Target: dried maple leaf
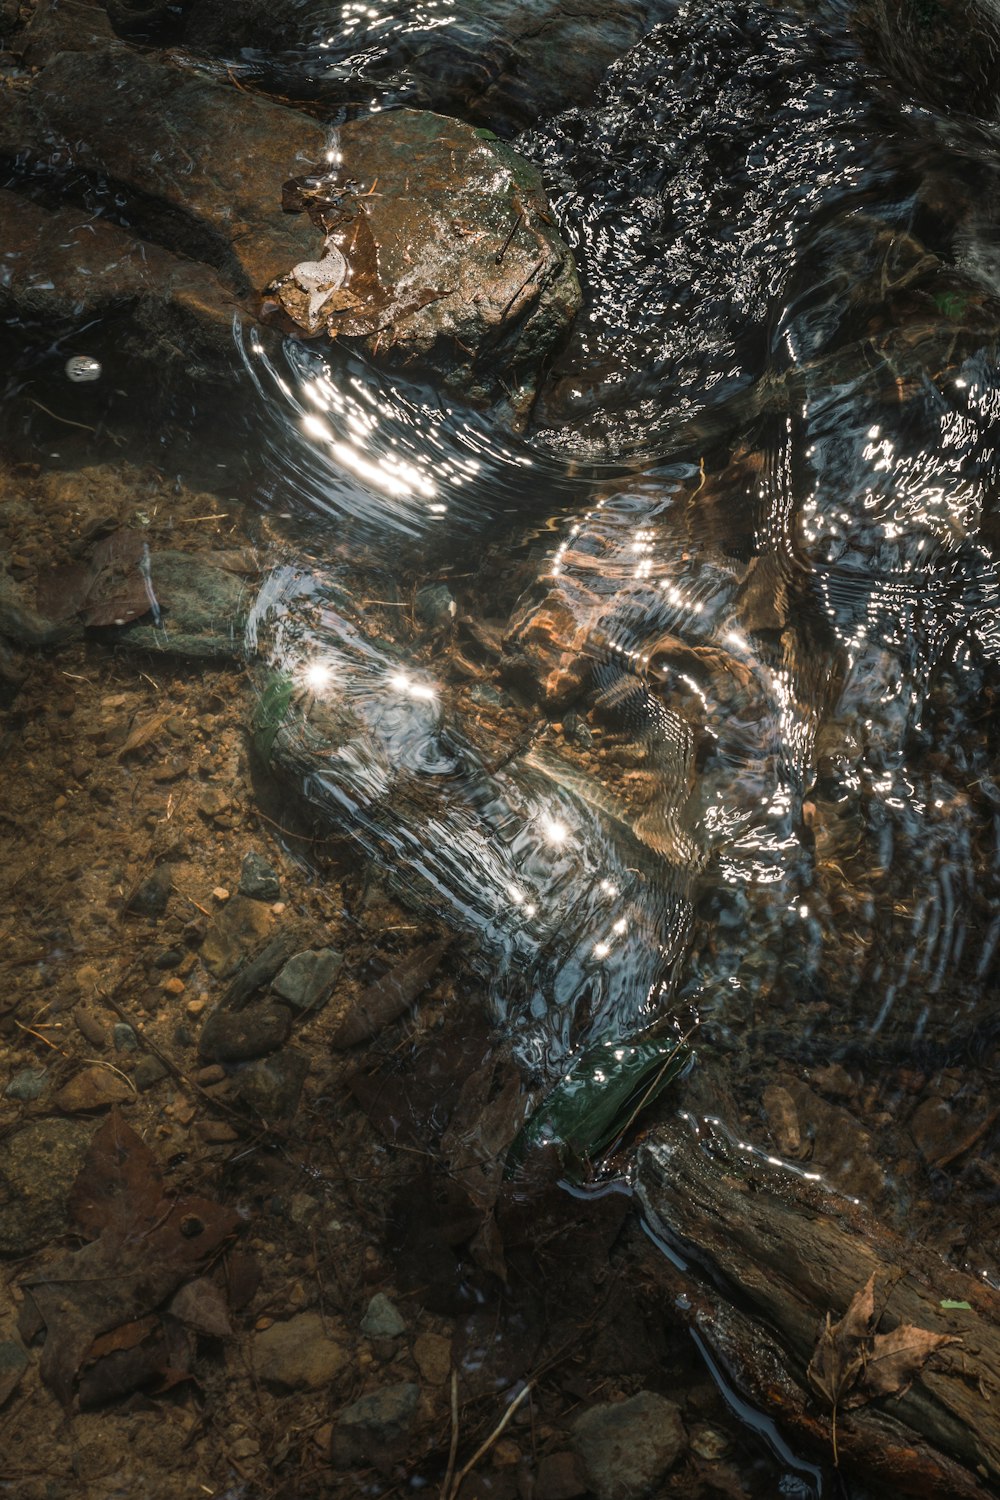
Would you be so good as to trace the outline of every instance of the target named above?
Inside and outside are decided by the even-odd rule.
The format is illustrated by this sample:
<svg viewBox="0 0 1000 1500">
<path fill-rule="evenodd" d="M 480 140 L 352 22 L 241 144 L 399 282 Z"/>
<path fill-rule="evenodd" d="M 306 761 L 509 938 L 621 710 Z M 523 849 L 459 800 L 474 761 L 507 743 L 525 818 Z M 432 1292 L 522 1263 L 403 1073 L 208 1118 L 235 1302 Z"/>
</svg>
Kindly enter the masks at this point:
<svg viewBox="0 0 1000 1500">
<path fill-rule="evenodd" d="M 834 1409 L 855 1383 L 864 1363 L 863 1344 L 869 1338 L 874 1316 L 874 1295 L 875 1275 L 873 1272 L 866 1285 L 855 1294 L 843 1318 L 834 1325 L 828 1313 L 807 1371 L 807 1376 L 814 1390 Z"/>
<path fill-rule="evenodd" d="M 936 1333 L 910 1324 L 902 1324 L 890 1333 L 873 1337 L 871 1350 L 865 1358 L 862 1382 L 872 1397 L 899 1394 L 905 1391 L 920 1372 L 928 1359 L 937 1349 L 961 1341 L 953 1335 Z"/>
<path fill-rule="evenodd" d="M 193 1279 L 238 1228 L 238 1215 L 209 1200 L 194 1198 L 175 1199 L 165 1194 L 156 1158 L 115 1111 L 95 1135 L 70 1196 L 70 1212 L 82 1232 L 93 1238 L 79 1250 L 54 1254 L 21 1284 L 48 1330 L 39 1370 L 45 1382 L 68 1408 L 79 1369 L 97 1338 L 151 1313 L 183 1283 Z"/>
</svg>

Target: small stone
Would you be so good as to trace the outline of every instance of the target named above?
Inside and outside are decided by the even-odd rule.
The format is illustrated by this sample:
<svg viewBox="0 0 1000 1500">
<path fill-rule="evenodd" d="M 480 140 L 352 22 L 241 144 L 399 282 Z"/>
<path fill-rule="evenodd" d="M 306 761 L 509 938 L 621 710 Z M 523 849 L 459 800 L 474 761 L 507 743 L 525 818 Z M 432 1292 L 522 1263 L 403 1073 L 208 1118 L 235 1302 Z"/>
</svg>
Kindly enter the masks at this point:
<svg viewBox="0 0 1000 1500">
<path fill-rule="evenodd" d="M 278 899 L 280 892 L 280 880 L 275 870 L 264 857 L 254 852 L 249 852 L 243 859 L 238 891 L 249 898 L 272 903 Z"/>
<path fill-rule="evenodd" d="M 69 1112 L 79 1112 L 106 1108 L 133 1098 L 134 1091 L 130 1083 L 107 1068 L 98 1065 L 81 1069 L 54 1097 L 54 1102 L 59 1108 Z"/>
<path fill-rule="evenodd" d="M 156 868 L 151 875 L 138 886 L 126 900 L 124 910 L 131 914 L 156 919 L 163 916 L 166 912 L 173 885 L 172 875 L 168 865 L 164 864 Z"/>
<path fill-rule="evenodd" d="M 452 1346 L 450 1338 L 434 1333 L 423 1333 L 416 1338 L 413 1347 L 413 1356 L 422 1379 L 429 1384 L 443 1385 L 449 1378 L 452 1360 Z"/>
<path fill-rule="evenodd" d="M 587 1493 L 587 1485 L 581 1462 L 573 1452 L 563 1451 L 545 1455 L 538 1463 L 534 1494 L 534 1500 L 576 1500 Z"/>
<path fill-rule="evenodd" d="M 94 989 L 101 981 L 101 973 L 94 964 L 83 965 L 76 971 L 75 978 L 80 989 L 86 993 Z"/>
<path fill-rule="evenodd" d="M 780 1156 L 793 1159 L 802 1156 L 803 1148 L 800 1126 L 795 1102 L 786 1088 L 773 1084 L 767 1086 L 763 1093 L 763 1103 L 769 1129 Z"/>
<path fill-rule="evenodd" d="M 583 1412 L 573 1423 L 573 1447 L 582 1462 L 590 1488 L 597 1500 L 634 1500 L 651 1494 L 678 1460 L 686 1445 L 686 1436 L 677 1405 L 654 1392 L 642 1391 L 625 1402 L 599 1404 Z"/>
<path fill-rule="evenodd" d="M 255 1371 L 260 1378 L 292 1389 L 322 1389 L 332 1382 L 349 1361 L 348 1351 L 341 1343 L 329 1336 L 321 1316 L 313 1312 L 304 1312 L 283 1323 L 274 1323 L 253 1339 L 252 1354 Z"/>
<path fill-rule="evenodd" d="M 167 1113 L 171 1114 L 181 1126 L 185 1127 L 191 1124 L 197 1112 L 195 1104 L 188 1099 L 180 1099 L 172 1107 L 168 1108 Z"/>
<path fill-rule="evenodd" d="M 46 1076 L 45 1070 L 30 1068 L 19 1070 L 11 1079 L 4 1091 L 5 1096 L 19 1102 L 30 1102 L 39 1098 L 44 1091 Z"/>
<path fill-rule="evenodd" d="M 208 1061 L 237 1062 L 258 1058 L 277 1050 L 287 1038 L 291 1027 L 291 1013 L 287 1007 L 263 1001 L 237 1012 L 222 1010 L 215 1010 L 205 1022 L 199 1043 L 199 1054 Z"/>
<path fill-rule="evenodd" d="M 61 794 L 55 798 L 53 804 L 53 811 L 58 812 L 62 810 L 66 807 L 68 799 L 65 795 Z"/>
<path fill-rule="evenodd" d="M 910 1134 L 924 1159 L 932 1165 L 949 1158 L 961 1148 L 972 1132 L 976 1122 L 967 1110 L 954 1111 L 951 1105 L 942 1099 L 933 1097 L 925 1100 L 918 1106 L 909 1123 Z"/>
<path fill-rule="evenodd" d="M 722 1432 L 715 1428 L 707 1425 L 699 1425 L 692 1428 L 690 1435 L 690 1445 L 693 1452 L 699 1457 L 710 1462 L 716 1462 L 726 1456 L 732 1448 L 731 1440 Z"/>
<path fill-rule="evenodd" d="M 152 1055 L 145 1055 L 137 1064 L 134 1073 L 134 1081 L 140 1092 L 146 1092 L 168 1075 L 168 1069 L 158 1058 Z"/>
<path fill-rule="evenodd" d="M 74 1008 L 73 1015 L 74 1020 L 79 1030 L 91 1047 L 101 1050 L 107 1047 L 109 1039 L 106 1026 L 94 1012 L 85 1007 L 79 1005 Z"/>
<path fill-rule="evenodd" d="M 265 1121 L 288 1120 L 297 1109 L 304 1081 L 309 1069 L 309 1057 L 293 1048 L 286 1048 L 242 1067 L 236 1079 L 236 1094 L 241 1104 L 251 1109 Z"/>
<path fill-rule="evenodd" d="M 184 959 L 184 955 L 179 949 L 168 948 L 157 954 L 153 959 L 153 967 L 160 970 L 169 970 L 179 967 Z"/>
<path fill-rule="evenodd" d="M 396 1339 L 406 1332 L 406 1324 L 398 1310 L 384 1293 L 379 1292 L 372 1297 L 360 1324 L 361 1330 L 367 1337 L 374 1339 Z"/>
<path fill-rule="evenodd" d="M 490 1460 L 492 1467 L 499 1469 L 515 1467 L 521 1460 L 523 1455 L 520 1447 L 513 1439 L 501 1438 L 494 1444 L 491 1454 Z"/>
<path fill-rule="evenodd" d="M 194 1076 L 194 1081 L 203 1087 L 206 1087 L 223 1081 L 227 1078 L 226 1070 L 219 1064 L 211 1064 L 197 1070 Z"/>
<path fill-rule="evenodd" d="M 198 1129 L 198 1135 L 208 1144 L 229 1144 L 239 1139 L 239 1135 L 236 1129 L 224 1121 L 209 1120 L 200 1122 Z"/>
<path fill-rule="evenodd" d="M 221 904 L 227 902 L 230 897 L 230 893 L 228 889 L 224 887 L 218 886 L 213 888 L 212 895 L 215 900 Z"/>
<path fill-rule="evenodd" d="M 229 899 L 219 910 L 210 923 L 201 950 L 201 960 L 215 978 L 225 979 L 234 974 L 248 956 L 262 946 L 269 935 L 274 919 L 267 907 L 244 896 L 238 895 Z"/>
<path fill-rule="evenodd" d="M 436 628 L 453 621 L 457 612 L 456 602 L 447 587 L 442 584 L 431 584 L 422 588 L 417 592 L 414 603 L 416 615 L 423 623 Z"/>
<path fill-rule="evenodd" d="M 231 1446 L 229 1452 L 236 1461 L 243 1460 L 256 1456 L 260 1451 L 260 1444 L 254 1439 L 248 1436 L 237 1439 Z"/>
<path fill-rule="evenodd" d="M 335 1425 L 331 1446 L 331 1457 L 335 1466 L 343 1469 L 365 1461 L 385 1470 L 404 1451 L 411 1434 L 419 1402 L 419 1387 L 414 1383 L 402 1382 L 381 1389 L 364 1396 L 341 1410 Z"/>
<path fill-rule="evenodd" d="M 310 1010 L 328 998 L 343 962 L 342 956 L 335 950 L 327 948 L 319 950 L 307 950 L 294 955 L 286 962 L 272 983 L 273 991 L 299 1010 Z"/>
<path fill-rule="evenodd" d="M 196 1017 L 202 1014 L 208 1005 L 208 996 L 205 994 L 201 994 L 196 997 L 192 997 L 187 1000 L 185 1007 L 186 1013 L 192 1017 Z"/>
<path fill-rule="evenodd" d="M 232 800 L 220 787 L 207 787 L 198 800 L 197 806 L 199 811 L 208 819 L 214 821 L 225 816 L 230 810 L 232 806 Z"/>
<path fill-rule="evenodd" d="M 178 976 L 173 976 L 164 981 L 161 986 L 164 993 L 175 996 L 184 993 L 186 987 L 185 981 Z"/>
<path fill-rule="evenodd" d="M 115 1051 L 134 1051 L 139 1049 L 139 1039 L 134 1029 L 130 1024 L 119 1022 L 112 1027 L 112 1035 Z"/>
</svg>

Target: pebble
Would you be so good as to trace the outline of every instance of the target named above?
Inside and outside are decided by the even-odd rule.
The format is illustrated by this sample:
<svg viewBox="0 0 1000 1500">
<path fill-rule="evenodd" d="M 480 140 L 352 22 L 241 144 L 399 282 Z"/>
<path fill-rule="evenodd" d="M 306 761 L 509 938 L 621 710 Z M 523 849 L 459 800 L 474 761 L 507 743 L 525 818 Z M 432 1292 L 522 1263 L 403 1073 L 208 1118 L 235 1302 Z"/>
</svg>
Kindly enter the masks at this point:
<svg viewBox="0 0 1000 1500">
<path fill-rule="evenodd" d="M 624 1402 L 598 1404 L 583 1412 L 572 1424 L 573 1448 L 582 1462 L 589 1486 L 596 1500 L 632 1500 L 636 1496 L 646 1496 L 659 1485 L 684 1451 L 686 1436 L 677 1405 L 652 1391 L 642 1391 Z"/>
<path fill-rule="evenodd" d="M 133 1099 L 136 1093 L 128 1081 L 106 1067 L 93 1066 L 82 1069 L 54 1096 L 54 1103 L 61 1109 L 71 1112 L 79 1112 L 105 1108 Z"/>
<path fill-rule="evenodd" d="M 238 891 L 249 898 L 267 902 L 275 902 L 280 894 L 280 881 L 277 873 L 264 857 L 251 851 L 243 858 Z"/>
<path fill-rule="evenodd" d="M 115 1024 L 112 1029 L 112 1035 L 115 1051 L 134 1051 L 139 1049 L 139 1039 L 133 1027 L 127 1023 L 121 1022 Z"/>
<path fill-rule="evenodd" d="M 206 1061 L 229 1062 L 248 1061 L 278 1050 L 287 1038 L 291 1027 L 291 1013 L 287 1007 L 263 1001 L 238 1012 L 215 1010 L 205 1022 L 199 1042 L 199 1053 Z"/>
<path fill-rule="evenodd" d="M 293 1048 L 286 1048 L 241 1068 L 235 1081 L 237 1097 L 242 1105 L 256 1112 L 262 1119 L 271 1121 L 290 1118 L 297 1109 L 304 1081 L 309 1069 L 309 1059 L 307 1055 Z"/>
<path fill-rule="evenodd" d="M 169 867 L 165 864 L 156 868 L 137 888 L 126 901 L 125 910 L 130 913 L 155 919 L 165 915 L 173 885 L 172 876 Z"/>
<path fill-rule="evenodd" d="M 334 949 L 326 948 L 318 950 L 306 950 L 290 957 L 272 983 L 272 991 L 298 1010 L 310 1010 L 327 1000 L 343 962 L 342 956 Z"/>
<path fill-rule="evenodd" d="M 367 1337 L 374 1339 L 396 1339 L 406 1332 L 406 1324 L 398 1310 L 384 1293 L 379 1292 L 372 1297 L 360 1324 L 361 1330 Z"/>
<path fill-rule="evenodd" d="M 228 901 L 230 897 L 230 893 L 228 889 L 224 887 L 220 886 L 213 888 L 212 895 L 215 900 L 220 903 L 224 903 Z"/>
<path fill-rule="evenodd" d="M 575 1500 L 587 1494 L 587 1485 L 581 1462 L 573 1452 L 562 1451 L 548 1454 L 540 1458 L 537 1469 L 533 1500 Z"/>
<path fill-rule="evenodd" d="M 73 1015 L 74 1020 L 79 1030 L 91 1047 L 101 1050 L 107 1047 L 109 1039 L 106 1027 L 94 1012 L 79 1005 L 74 1008 Z"/>
<path fill-rule="evenodd" d="M 153 957 L 153 967 L 160 970 L 167 970 L 177 968 L 184 961 L 184 955 L 179 949 L 167 948 Z"/>
<path fill-rule="evenodd" d="M 429 1384 L 440 1385 L 445 1383 L 450 1375 L 452 1359 L 452 1345 L 450 1339 L 442 1335 L 428 1332 L 418 1336 L 413 1345 L 413 1357 L 422 1379 Z"/>
<path fill-rule="evenodd" d="M 457 613 L 457 603 L 445 585 L 437 583 L 425 586 L 417 592 L 414 603 L 416 616 L 424 623 L 432 627 L 439 627 L 452 621 Z"/>
<path fill-rule="evenodd" d="M 161 988 L 164 993 L 176 996 L 182 994 L 186 988 L 185 981 L 181 978 L 177 976 L 173 976 L 163 981 Z"/>
<path fill-rule="evenodd" d="M 196 997 L 190 997 L 186 1003 L 185 1009 L 188 1015 L 196 1017 L 203 1013 L 208 1004 L 208 996 L 205 994 L 201 994 Z"/>
<path fill-rule="evenodd" d="M 226 1080 L 226 1070 L 219 1064 L 211 1064 L 197 1070 L 194 1076 L 194 1081 L 204 1087 Z"/>
<path fill-rule="evenodd" d="M 228 979 L 243 964 L 247 957 L 262 946 L 270 934 L 274 919 L 268 907 L 241 895 L 231 897 L 219 908 L 209 925 L 201 949 L 201 961 L 215 978 Z"/>
<path fill-rule="evenodd" d="M 137 1064 L 134 1074 L 134 1081 L 140 1092 L 145 1092 L 168 1075 L 168 1069 L 158 1058 L 152 1055 L 145 1055 Z"/>
<path fill-rule="evenodd" d="M 46 1078 L 45 1070 L 30 1068 L 25 1068 L 14 1074 L 4 1091 L 5 1097 L 21 1102 L 30 1102 L 39 1098 L 44 1090 Z"/>
<path fill-rule="evenodd" d="M 252 1356 L 255 1372 L 259 1378 L 293 1389 L 321 1389 L 329 1385 L 349 1362 L 349 1353 L 345 1346 L 329 1335 L 322 1317 L 316 1312 L 303 1312 L 282 1323 L 275 1323 L 258 1334 L 252 1345 Z"/>
<path fill-rule="evenodd" d="M 400 1382 L 365 1395 L 341 1410 L 336 1422 L 331 1444 L 331 1455 L 334 1466 L 347 1468 L 359 1463 L 372 1463 L 383 1469 L 405 1450 L 415 1421 L 419 1402 L 419 1386 L 410 1382 Z"/>
</svg>

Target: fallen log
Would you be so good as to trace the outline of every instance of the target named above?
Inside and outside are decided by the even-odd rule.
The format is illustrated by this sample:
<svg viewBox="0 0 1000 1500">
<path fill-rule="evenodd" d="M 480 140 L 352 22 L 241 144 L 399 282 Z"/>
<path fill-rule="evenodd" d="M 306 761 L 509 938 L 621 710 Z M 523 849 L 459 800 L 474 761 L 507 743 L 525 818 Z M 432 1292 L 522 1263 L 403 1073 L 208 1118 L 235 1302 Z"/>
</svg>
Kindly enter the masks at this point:
<svg viewBox="0 0 1000 1500">
<path fill-rule="evenodd" d="M 836 1196 L 802 1170 L 788 1169 L 730 1137 L 718 1123 L 681 1118 L 652 1134 L 639 1152 L 637 1192 L 650 1230 L 680 1258 L 680 1265 L 665 1264 L 664 1278 L 675 1304 L 744 1398 L 775 1419 L 794 1445 L 893 1496 L 962 1500 L 1000 1493 L 1000 1299 L 991 1287 L 953 1268 L 928 1247 L 905 1240 L 871 1218 L 859 1203 Z M 885 1356 L 915 1340 L 925 1351 L 912 1368 Z"/>
</svg>

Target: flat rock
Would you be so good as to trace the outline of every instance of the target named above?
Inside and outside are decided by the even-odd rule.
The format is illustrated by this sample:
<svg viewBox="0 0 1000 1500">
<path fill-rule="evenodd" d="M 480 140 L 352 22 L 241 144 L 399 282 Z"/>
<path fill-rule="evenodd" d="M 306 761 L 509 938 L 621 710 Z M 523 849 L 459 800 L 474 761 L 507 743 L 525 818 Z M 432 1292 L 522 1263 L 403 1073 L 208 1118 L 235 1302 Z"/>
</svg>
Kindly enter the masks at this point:
<svg viewBox="0 0 1000 1500">
<path fill-rule="evenodd" d="M 227 978 L 236 973 L 247 956 L 259 948 L 269 935 L 274 921 L 273 915 L 267 907 L 246 897 L 237 895 L 228 900 L 209 924 L 201 950 L 201 959 L 207 969 L 217 978 Z"/>
<path fill-rule="evenodd" d="M 27 1125 L 0 1140 L 0 1253 L 13 1256 L 31 1252 L 66 1230 L 69 1224 L 66 1202 L 69 1190 L 78 1174 L 93 1133 L 92 1124 L 58 1119 L 45 1119 Z"/>
<path fill-rule="evenodd" d="M 401 1382 L 365 1395 L 341 1410 L 334 1428 L 331 1445 L 332 1461 L 336 1467 L 346 1468 L 356 1463 L 371 1463 L 381 1469 L 392 1463 L 405 1447 L 412 1431 L 419 1403 L 419 1386 L 410 1382 Z"/>
<path fill-rule="evenodd" d="M 269 862 L 258 853 L 252 851 L 247 853 L 242 862 L 240 880 L 238 889 L 241 894 L 250 898 L 271 903 L 279 899 L 280 893 L 280 881 L 277 873 Z"/>
<path fill-rule="evenodd" d="M 307 1311 L 283 1323 L 277 1323 L 254 1336 L 252 1348 L 254 1368 L 259 1378 L 293 1389 L 322 1389 L 332 1382 L 349 1361 L 349 1354 L 344 1345 L 330 1337 L 319 1314 Z"/>
<path fill-rule="evenodd" d="M 642 1391 L 625 1402 L 600 1404 L 582 1412 L 573 1425 L 573 1448 L 583 1464 L 589 1487 L 597 1500 L 640 1500 L 654 1491 L 685 1450 L 686 1436 L 677 1405 L 654 1392 Z"/>
<path fill-rule="evenodd" d="M 537 169 L 505 145 L 454 119 L 405 109 L 383 112 L 343 125 L 337 134 L 338 163 L 320 176 L 321 190 L 309 174 L 286 186 L 286 201 L 316 211 L 319 198 L 329 236 L 323 256 L 288 265 L 269 290 L 286 314 L 310 335 L 323 330 L 360 339 L 371 357 L 437 375 L 449 392 L 475 405 L 491 405 L 505 392 L 506 412 L 515 420 L 525 416 L 533 401 L 540 367 L 567 331 L 582 302 L 573 256 L 556 230 Z"/>
<path fill-rule="evenodd" d="M 44 1090 L 47 1076 L 44 1069 L 27 1068 L 20 1070 L 12 1077 L 4 1090 L 5 1097 L 21 1102 L 30 1102 L 39 1098 Z"/>
<path fill-rule="evenodd" d="M 246 601 L 243 583 L 227 569 L 215 565 L 210 556 L 161 550 L 152 552 L 149 559 L 149 579 L 160 610 L 159 622 L 150 614 L 112 630 L 104 629 L 101 634 L 113 634 L 115 640 L 132 648 L 204 660 L 239 659 L 243 656 L 243 629 Z"/>
<path fill-rule="evenodd" d="M 342 956 L 332 948 L 317 950 L 307 950 L 294 955 L 287 961 L 272 983 L 272 991 L 298 1010 L 309 1010 L 326 1001 L 343 963 Z"/>
<path fill-rule="evenodd" d="M 262 1001 L 238 1011 L 216 1010 L 207 1018 L 199 1040 L 199 1053 L 202 1058 L 222 1062 L 239 1062 L 259 1058 L 278 1049 L 287 1038 L 291 1027 L 291 1013 L 287 1007 Z"/>
<path fill-rule="evenodd" d="M 452 1365 L 452 1342 L 450 1338 L 440 1334 L 428 1332 L 421 1334 L 415 1339 L 413 1347 L 413 1356 L 422 1379 L 429 1384 L 438 1385 L 444 1384 L 448 1380 Z"/>
<path fill-rule="evenodd" d="M 117 1073 L 99 1065 L 82 1068 L 55 1094 L 53 1102 L 60 1108 L 68 1112 L 79 1112 L 107 1108 L 114 1104 L 129 1101 L 135 1097 L 135 1091 L 129 1082 Z"/>
</svg>

